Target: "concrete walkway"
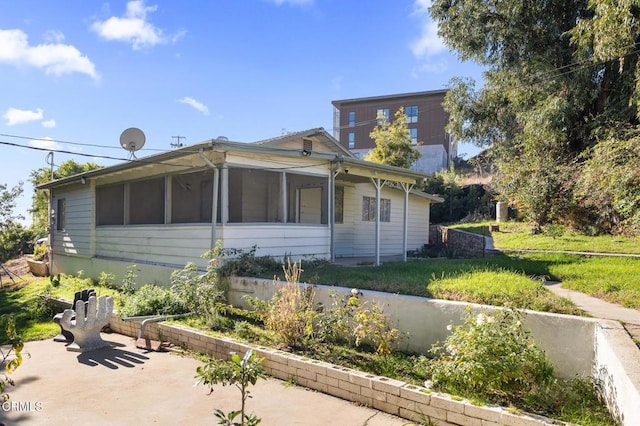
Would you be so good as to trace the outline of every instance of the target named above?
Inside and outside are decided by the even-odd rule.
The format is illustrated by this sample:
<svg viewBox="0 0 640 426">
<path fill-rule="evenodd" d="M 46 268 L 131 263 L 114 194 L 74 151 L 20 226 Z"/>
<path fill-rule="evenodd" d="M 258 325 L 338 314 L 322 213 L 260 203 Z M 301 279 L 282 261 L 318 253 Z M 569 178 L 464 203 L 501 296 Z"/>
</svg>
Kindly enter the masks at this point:
<svg viewBox="0 0 640 426">
<path fill-rule="evenodd" d="M 25 348 L 30 355 L 11 376 L 17 385 L 5 388 L 10 395 L 9 403 L 0 404 L 0 422 L 9 425 L 136 425 L 210 425 L 218 423 L 213 413 L 214 408 L 227 412 L 240 408 L 240 392 L 233 386 L 227 387 L 217 386 L 212 394 L 208 396 L 208 386 L 194 386 L 196 368 L 204 363 L 191 357 L 165 352 L 148 352 L 136 348 L 134 339 L 117 334 L 103 334 L 103 339 L 111 343 L 112 347 L 82 354 L 67 351 L 64 344 L 48 340 L 27 342 Z M 408 424 L 406 420 L 320 393 L 295 386 L 287 386 L 284 382 L 270 378 L 259 382 L 250 388 L 252 398 L 247 401 L 247 410 L 263 419 L 261 425 L 273 425 L 398 426 Z"/>
</svg>

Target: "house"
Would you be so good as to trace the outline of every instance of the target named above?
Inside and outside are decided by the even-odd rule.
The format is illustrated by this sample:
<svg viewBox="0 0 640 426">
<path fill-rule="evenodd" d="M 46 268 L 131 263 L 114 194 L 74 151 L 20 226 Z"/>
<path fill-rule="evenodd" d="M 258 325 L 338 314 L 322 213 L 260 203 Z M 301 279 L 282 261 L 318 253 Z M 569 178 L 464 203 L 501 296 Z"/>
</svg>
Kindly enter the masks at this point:
<svg viewBox="0 0 640 426">
<path fill-rule="evenodd" d="M 450 119 L 443 106 L 444 98 L 448 90 L 427 91 L 331 101 L 334 107 L 334 137 L 338 139 L 342 145 L 353 153 L 359 158 L 363 158 L 366 153 L 375 147 L 375 143 L 369 136 L 381 117 L 392 118 L 399 108 L 403 106 L 407 119 L 407 124 L 412 136 L 412 143 L 423 156 L 413 165 L 412 169 L 426 173 L 434 173 L 448 168 L 451 162 L 457 155 L 457 147 L 452 136 L 446 133 L 445 128 Z"/>
<path fill-rule="evenodd" d="M 334 260 L 341 257 L 374 256 L 378 264 L 381 256 L 403 255 L 428 243 L 430 203 L 443 201 L 438 197 L 411 189 L 427 175 L 415 171 L 358 160 L 323 129 L 319 128 L 254 143 L 239 143 L 220 138 L 46 183 L 37 188 L 51 191 L 54 222 L 51 227 L 52 271 L 73 274 L 80 270 L 94 279 L 104 270 L 121 277 L 131 264 L 137 264 L 139 280 L 165 282 L 172 270 L 181 268 L 188 262 L 206 265 L 200 257 L 220 240 L 224 248 L 249 250 L 255 245 L 256 255 L 289 256 L 295 259 L 310 257 Z"/>
</svg>

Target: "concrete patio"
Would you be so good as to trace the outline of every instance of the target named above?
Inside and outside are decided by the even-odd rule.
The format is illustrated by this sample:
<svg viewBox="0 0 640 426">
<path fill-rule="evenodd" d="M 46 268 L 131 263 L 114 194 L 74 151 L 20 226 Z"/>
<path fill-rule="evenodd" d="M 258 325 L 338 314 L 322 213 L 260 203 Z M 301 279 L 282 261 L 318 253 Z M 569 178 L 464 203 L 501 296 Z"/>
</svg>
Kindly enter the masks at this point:
<svg viewBox="0 0 640 426">
<path fill-rule="evenodd" d="M 113 345 L 108 348 L 81 354 L 67 351 L 64 344 L 49 340 L 27 342 L 25 349 L 31 355 L 11 377 L 17 384 L 6 388 L 12 398 L 0 407 L 0 421 L 7 425 L 171 425 L 176 424 L 205 425 L 218 424 L 212 410 L 219 408 L 225 412 L 240 408 L 240 394 L 236 388 L 217 386 L 212 394 L 208 396 L 208 386 L 194 386 L 196 368 L 204 363 L 191 357 L 168 353 L 150 352 L 135 348 L 135 339 L 117 334 L 102 334 L 102 338 Z M 247 401 L 248 411 L 262 418 L 262 425 L 345 425 L 390 426 L 407 424 L 406 420 L 317 392 L 294 386 L 288 386 L 284 382 L 270 378 L 259 382 L 251 388 L 252 398 Z"/>
</svg>

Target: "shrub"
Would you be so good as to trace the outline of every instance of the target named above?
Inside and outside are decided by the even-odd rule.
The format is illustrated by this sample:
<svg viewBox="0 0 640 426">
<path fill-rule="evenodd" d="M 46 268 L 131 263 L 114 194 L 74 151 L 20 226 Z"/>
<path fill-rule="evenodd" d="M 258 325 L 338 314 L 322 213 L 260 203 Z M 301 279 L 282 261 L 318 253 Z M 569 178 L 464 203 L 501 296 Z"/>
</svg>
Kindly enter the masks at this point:
<svg viewBox="0 0 640 426">
<path fill-rule="evenodd" d="M 525 400 L 532 388 L 539 388 L 547 385 L 553 378 L 553 367 L 547 359 L 543 351 L 536 346 L 527 330 L 522 325 L 523 313 L 513 309 L 504 309 L 491 314 L 479 313 L 475 315 L 469 310 L 461 326 L 451 327 L 453 331 L 443 344 L 435 344 L 431 352 L 439 356 L 430 363 L 431 378 L 436 389 L 472 398 L 486 399 L 500 403 L 513 403 Z"/>
<path fill-rule="evenodd" d="M 221 249 L 219 253 L 220 257 L 226 257 L 235 256 L 235 258 L 226 260 L 218 269 L 218 273 L 223 277 L 234 276 L 259 276 L 269 271 L 277 271 L 281 266 L 280 262 L 269 256 L 254 256 L 258 246 L 254 245 L 249 252 L 245 252 L 239 249 Z"/>
<path fill-rule="evenodd" d="M 310 288 L 304 288 L 299 285 L 299 279 L 302 269 L 297 263 L 288 261 L 287 266 L 283 267 L 284 272 L 287 283 L 280 287 L 271 300 L 265 313 L 265 327 L 269 330 L 274 331 L 285 345 L 291 347 L 297 347 L 304 345 L 305 341 L 312 337 L 314 330 L 313 326 L 317 313 L 313 308 L 314 291 Z"/>
<path fill-rule="evenodd" d="M 0 230 L 0 264 L 23 253 L 31 252 L 33 248 L 32 242 L 35 238 L 35 234 L 33 230 L 24 228 L 22 225 L 13 223 Z"/>
<path fill-rule="evenodd" d="M 125 299 L 119 313 L 124 316 L 161 315 L 179 314 L 186 312 L 185 306 L 177 296 L 169 290 L 157 286 L 153 284 L 146 284 Z"/>
</svg>

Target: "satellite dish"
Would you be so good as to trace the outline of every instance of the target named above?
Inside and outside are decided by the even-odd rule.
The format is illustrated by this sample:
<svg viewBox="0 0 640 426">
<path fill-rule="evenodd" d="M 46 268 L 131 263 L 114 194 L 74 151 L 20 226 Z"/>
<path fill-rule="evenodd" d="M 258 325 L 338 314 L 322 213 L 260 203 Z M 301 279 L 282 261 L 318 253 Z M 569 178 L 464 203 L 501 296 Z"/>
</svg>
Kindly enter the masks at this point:
<svg viewBox="0 0 640 426">
<path fill-rule="evenodd" d="M 137 128 L 132 127 L 127 129 L 123 131 L 120 137 L 120 144 L 122 148 L 130 152 L 130 158 L 136 158 L 134 153 L 143 147 L 145 143 L 146 138 L 144 132 Z"/>
</svg>

